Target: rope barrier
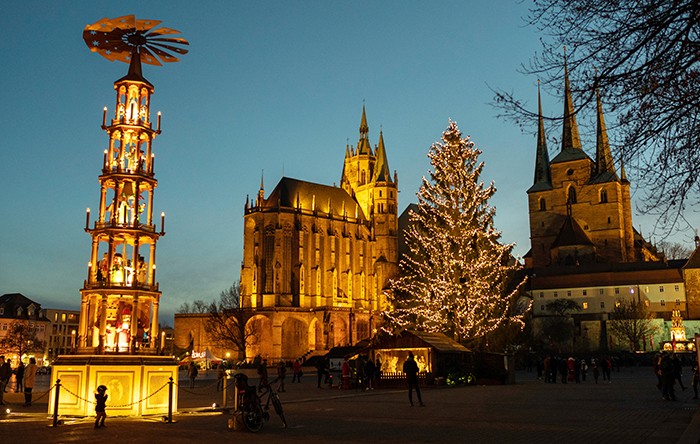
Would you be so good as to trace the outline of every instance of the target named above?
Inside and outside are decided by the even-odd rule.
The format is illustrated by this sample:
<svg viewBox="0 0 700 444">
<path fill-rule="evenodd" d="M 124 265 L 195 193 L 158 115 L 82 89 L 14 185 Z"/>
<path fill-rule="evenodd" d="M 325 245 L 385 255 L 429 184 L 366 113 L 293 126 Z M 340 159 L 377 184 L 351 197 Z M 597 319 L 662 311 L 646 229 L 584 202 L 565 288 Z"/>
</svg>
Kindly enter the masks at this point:
<svg viewBox="0 0 700 444">
<path fill-rule="evenodd" d="M 212 392 L 200 393 L 194 392 L 190 389 L 186 389 L 176 382 L 175 383 L 179 390 L 195 395 L 200 396 L 210 395 L 208 394 L 214 393 Z M 211 384 L 207 386 L 197 388 L 197 390 L 201 390 L 208 389 L 219 383 L 218 379 Z"/>
<path fill-rule="evenodd" d="M 34 403 L 40 400 L 49 395 L 54 388 L 55 388 L 57 384 L 54 384 L 54 385 L 47 390 L 47 391 L 37 398 L 32 398 L 32 403 Z M 13 403 L 9 401 L 5 400 L 4 401 L 5 403 L 11 406 L 16 405 L 20 405 L 20 403 Z M 17 393 L 21 393 L 19 392 L 14 392 Z"/>
<path fill-rule="evenodd" d="M 164 388 L 168 386 L 168 381 L 165 384 L 152 393 L 141 399 L 127 404 L 119 405 L 110 405 L 106 407 L 111 408 L 120 408 L 129 407 L 141 403 L 146 400 L 150 398 L 159 392 Z M 96 402 L 92 400 L 86 399 L 74 393 L 67 388 L 63 385 L 61 385 L 62 389 L 71 395 L 75 396 L 76 398 L 85 402 L 89 404 L 96 404 Z"/>
</svg>

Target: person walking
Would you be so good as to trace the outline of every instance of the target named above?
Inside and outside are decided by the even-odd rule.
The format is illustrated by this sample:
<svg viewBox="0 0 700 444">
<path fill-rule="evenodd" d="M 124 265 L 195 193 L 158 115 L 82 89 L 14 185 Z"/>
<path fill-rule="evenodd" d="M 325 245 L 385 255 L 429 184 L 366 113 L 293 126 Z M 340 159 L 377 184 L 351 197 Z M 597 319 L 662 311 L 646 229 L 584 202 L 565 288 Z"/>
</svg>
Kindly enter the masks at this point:
<svg viewBox="0 0 700 444">
<path fill-rule="evenodd" d="M 106 416 L 106 402 L 109 395 L 106 395 L 107 387 L 101 384 L 97 389 L 97 393 L 95 393 L 95 406 L 96 418 L 94 428 L 105 427 L 105 424 L 104 424 Z"/>
<path fill-rule="evenodd" d="M 414 387 L 415 389 L 420 407 L 424 406 L 424 403 L 422 401 L 421 395 L 419 387 L 419 382 L 418 375 L 419 369 L 417 364 L 415 361 L 413 353 L 409 350 L 408 357 L 403 365 L 403 372 L 406 376 L 407 381 L 408 385 L 408 394 L 410 405 L 413 406 L 412 393 Z"/>
<path fill-rule="evenodd" d="M 382 364 L 379 358 L 378 359 L 377 357 L 375 366 L 376 384 L 377 388 L 380 388 L 380 381 L 381 383 L 382 374 L 381 367 L 382 369 Z"/>
<path fill-rule="evenodd" d="M 194 362 L 190 362 L 187 373 L 187 375 L 190 379 L 190 383 L 189 388 L 191 389 L 195 387 L 195 378 L 196 378 L 198 374 L 198 370 Z"/>
<path fill-rule="evenodd" d="M 679 384 L 683 391 L 685 391 L 687 387 L 685 387 L 682 381 L 682 363 L 679 357 L 679 356 L 672 352 L 671 357 L 674 362 L 674 381 L 677 380 Z"/>
<path fill-rule="evenodd" d="M 25 367 L 22 361 L 21 360 L 15 372 L 17 384 L 16 393 L 23 391 L 23 379 L 25 368 Z"/>
<path fill-rule="evenodd" d="M 588 365 L 585 360 L 586 359 L 582 359 L 581 362 L 581 373 L 582 381 L 585 383 L 588 370 Z"/>
<path fill-rule="evenodd" d="M 365 388 L 366 384 L 364 369 L 365 369 L 365 362 L 363 357 L 364 356 L 360 355 L 356 358 L 355 363 L 356 385 L 356 390 L 362 390 Z"/>
<path fill-rule="evenodd" d="M 565 384 L 567 383 L 569 371 L 568 363 L 566 359 L 562 358 L 559 362 L 559 371 L 561 378 L 562 383 Z"/>
<path fill-rule="evenodd" d="M 662 380 L 660 364 L 661 364 L 662 357 L 660 353 L 658 353 L 654 356 L 653 365 L 653 371 L 657 378 L 657 388 L 662 391 Z"/>
<path fill-rule="evenodd" d="M 326 376 L 326 383 L 329 375 L 328 371 L 328 367 L 326 364 L 326 358 L 322 358 L 317 360 L 316 364 L 317 374 L 318 379 L 317 386 L 320 390 L 321 386 L 321 382 L 324 375 Z"/>
<path fill-rule="evenodd" d="M 35 381 L 36 371 L 37 373 L 36 359 L 32 357 L 29 364 L 26 368 L 23 376 L 23 380 L 25 400 L 24 407 L 30 407 L 32 402 L 32 391 Z"/>
<path fill-rule="evenodd" d="M 602 372 L 603 380 L 604 382 L 608 376 L 608 363 L 607 359 L 603 358 L 604 359 L 599 360 L 599 365 Z"/>
<path fill-rule="evenodd" d="M 280 358 L 280 359 L 277 365 L 277 370 L 279 385 L 277 390 L 278 394 L 280 392 L 285 392 L 285 382 L 284 382 L 286 375 L 286 368 L 284 359 Z"/>
<path fill-rule="evenodd" d="M 574 379 L 576 383 L 580 383 L 581 381 L 581 361 L 577 358 L 575 359 L 574 360 Z"/>
<path fill-rule="evenodd" d="M 543 374 L 545 384 L 550 382 L 551 368 L 551 359 L 548 355 L 543 361 Z"/>
<path fill-rule="evenodd" d="M 294 362 L 292 367 L 293 371 L 293 376 L 292 383 L 296 382 L 295 381 L 295 380 L 300 383 L 302 374 L 301 365 L 301 364 L 298 358 Z"/>
</svg>

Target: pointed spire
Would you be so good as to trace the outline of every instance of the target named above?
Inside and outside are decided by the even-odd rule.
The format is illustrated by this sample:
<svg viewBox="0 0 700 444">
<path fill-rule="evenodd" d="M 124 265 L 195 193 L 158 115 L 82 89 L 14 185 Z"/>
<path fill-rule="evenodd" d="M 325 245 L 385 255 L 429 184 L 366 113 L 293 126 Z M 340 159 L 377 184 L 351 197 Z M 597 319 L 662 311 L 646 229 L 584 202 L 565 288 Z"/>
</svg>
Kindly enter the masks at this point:
<svg viewBox="0 0 700 444">
<path fill-rule="evenodd" d="M 261 172 L 261 180 L 260 191 L 264 191 L 264 168 Z"/>
<path fill-rule="evenodd" d="M 533 186 L 527 191 L 539 191 L 552 189 L 551 178 L 551 169 L 546 142 L 546 137 L 543 118 L 541 100 L 540 85 L 538 79 L 538 110 L 539 116 L 537 140 L 537 145 L 535 169 L 534 181 Z"/>
<path fill-rule="evenodd" d="M 391 182 L 391 176 L 386 155 L 386 152 L 383 139 L 383 134 L 380 130 L 380 137 L 378 146 L 375 153 L 376 155 L 376 161 L 374 169 L 374 176 L 372 180 L 374 182 Z"/>
<path fill-rule="evenodd" d="M 600 94 L 596 78 L 597 110 L 597 132 L 596 155 L 596 168 L 595 173 L 596 177 L 606 180 L 617 180 L 617 177 L 608 139 L 602 108 Z M 604 174 L 609 177 L 600 177 Z"/>
<path fill-rule="evenodd" d="M 126 80 L 143 82 L 152 87 L 154 86 L 147 80 L 143 77 L 142 73 L 141 56 L 139 50 L 139 46 L 135 46 L 132 50 L 130 56 L 129 69 L 127 75 L 121 78 L 114 83 L 119 82 Z"/>
<path fill-rule="evenodd" d="M 626 175 L 624 167 L 624 164 L 622 160 L 621 161 L 621 181 L 627 182 L 628 181 Z"/>
<path fill-rule="evenodd" d="M 360 131 L 360 139 L 358 143 L 357 150 L 357 155 L 372 155 L 371 147 L 368 136 L 369 128 L 368 129 L 364 102 L 363 105 L 363 109 L 361 123 L 359 131 Z"/>
<path fill-rule="evenodd" d="M 581 142 L 576 120 L 569 79 L 568 68 L 566 58 L 566 52 L 564 52 L 565 84 L 565 93 L 564 114 L 562 143 L 562 151 L 572 149 L 577 149 L 582 150 Z M 567 50 L 565 46 L 563 50 Z"/>
</svg>

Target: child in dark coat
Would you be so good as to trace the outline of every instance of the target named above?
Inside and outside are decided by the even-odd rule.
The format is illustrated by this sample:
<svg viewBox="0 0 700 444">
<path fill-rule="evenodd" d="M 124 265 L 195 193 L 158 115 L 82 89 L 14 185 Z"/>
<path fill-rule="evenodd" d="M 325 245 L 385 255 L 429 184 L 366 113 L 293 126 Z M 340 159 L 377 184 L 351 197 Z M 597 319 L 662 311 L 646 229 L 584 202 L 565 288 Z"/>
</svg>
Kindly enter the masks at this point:
<svg viewBox="0 0 700 444">
<path fill-rule="evenodd" d="M 97 389 L 95 396 L 96 403 L 95 408 L 96 415 L 95 428 L 101 427 L 105 427 L 105 421 L 106 415 L 105 411 L 106 407 L 106 403 L 108 396 L 106 395 L 107 387 L 101 384 Z"/>
</svg>

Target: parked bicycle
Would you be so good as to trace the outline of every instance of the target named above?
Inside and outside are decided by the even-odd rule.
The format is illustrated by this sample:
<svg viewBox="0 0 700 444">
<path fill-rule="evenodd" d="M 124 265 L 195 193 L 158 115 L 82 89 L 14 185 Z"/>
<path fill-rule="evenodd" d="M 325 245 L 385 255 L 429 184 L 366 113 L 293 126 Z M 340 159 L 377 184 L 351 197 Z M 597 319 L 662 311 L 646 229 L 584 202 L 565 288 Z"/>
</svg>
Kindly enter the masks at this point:
<svg viewBox="0 0 700 444">
<path fill-rule="evenodd" d="M 273 381 L 273 383 L 260 388 L 262 391 L 259 396 L 255 386 L 249 386 L 247 382 L 247 375 L 240 373 L 234 376 L 239 395 L 239 402 L 238 407 L 241 412 L 244 425 L 251 432 L 258 432 L 262 427 L 264 422 L 270 419 L 269 411 L 271 403 L 282 421 L 284 427 L 286 428 L 287 424 L 284 416 L 281 402 L 278 395 L 274 391 L 271 385 L 278 380 Z M 267 396 L 267 400 L 263 403 L 264 396 Z"/>
</svg>

